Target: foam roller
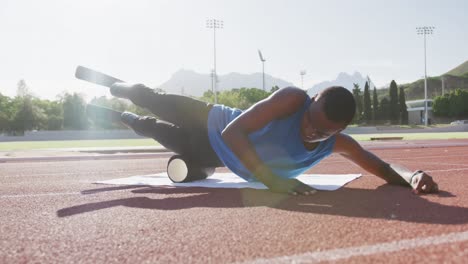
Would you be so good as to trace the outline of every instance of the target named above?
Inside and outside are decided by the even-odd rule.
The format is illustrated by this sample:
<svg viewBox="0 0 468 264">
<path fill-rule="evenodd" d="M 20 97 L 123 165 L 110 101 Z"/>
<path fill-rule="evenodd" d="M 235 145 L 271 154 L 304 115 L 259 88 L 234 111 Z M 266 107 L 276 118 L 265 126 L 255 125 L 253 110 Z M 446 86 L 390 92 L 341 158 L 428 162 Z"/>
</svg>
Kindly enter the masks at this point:
<svg viewBox="0 0 468 264">
<path fill-rule="evenodd" d="M 199 180 L 205 179 L 214 173 L 215 169 L 214 167 L 206 167 L 200 166 L 190 161 L 185 157 L 181 155 L 174 155 L 169 159 L 167 167 L 167 172 L 170 180 L 175 183 L 189 182 Z"/>
</svg>

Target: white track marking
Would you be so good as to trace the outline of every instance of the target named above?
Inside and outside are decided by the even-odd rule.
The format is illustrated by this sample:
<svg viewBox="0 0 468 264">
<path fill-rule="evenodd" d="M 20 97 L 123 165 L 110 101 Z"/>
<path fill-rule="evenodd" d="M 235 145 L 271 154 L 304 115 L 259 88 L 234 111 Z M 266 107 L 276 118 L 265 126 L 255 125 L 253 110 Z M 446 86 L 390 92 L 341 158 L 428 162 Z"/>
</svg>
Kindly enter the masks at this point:
<svg viewBox="0 0 468 264">
<path fill-rule="evenodd" d="M 467 155 L 458 154 L 456 155 L 450 155 L 422 156 L 415 156 L 413 155 L 409 157 L 399 157 L 391 156 L 393 157 L 388 157 L 378 156 L 385 160 L 415 160 L 429 158 L 441 158 L 445 159 L 453 157 L 457 157 L 457 158 L 466 156 Z M 331 163 L 347 163 L 350 161 L 344 160 L 333 160 L 335 161 L 329 160 L 325 160 L 320 163 L 320 164 Z M 455 164 L 453 165 L 468 166 L 465 164 Z M 339 157 L 341 156 L 337 156 L 335 157 Z"/>
<path fill-rule="evenodd" d="M 404 157 L 400 158 L 396 157 L 387 157 L 386 159 L 403 160 L 416 160 L 428 158 L 438 158 L 445 159 L 453 157 L 464 157 L 464 155 L 455 155 L 453 156 L 418 156 Z M 463 165 L 465 164 L 461 164 L 459 165 Z"/>
<path fill-rule="evenodd" d="M 124 154 L 120 155 L 116 154 L 91 155 L 75 156 L 77 155 L 67 156 L 47 156 L 25 157 L 18 157 L 0 158 L 0 163 L 16 163 L 45 162 L 68 161 L 72 162 L 79 161 L 88 161 L 111 160 L 117 160 L 140 159 L 145 159 L 157 158 L 161 156 L 169 155 L 166 153 L 141 153 L 137 154 Z"/>
<path fill-rule="evenodd" d="M 64 176 L 79 175 L 85 173 L 88 175 L 91 173 L 95 175 L 111 174 L 124 173 L 152 173 L 156 170 L 150 169 L 136 169 L 134 170 L 102 170 L 91 172 L 79 172 L 81 171 L 73 172 L 64 172 L 48 173 L 26 174 L 13 174 L 0 176 L 0 180 L 2 178 L 26 177 L 31 177 L 52 176 Z"/>
<path fill-rule="evenodd" d="M 61 193 L 51 193 L 33 194 L 27 194 L 9 195 L 0 195 L 0 198 L 19 198 L 32 197 L 51 196 L 71 195 L 79 195 L 82 193 L 78 192 L 65 192 Z"/>
<path fill-rule="evenodd" d="M 428 164 L 433 165 L 450 166 L 458 166 L 464 168 L 468 168 L 468 165 L 464 164 L 457 164 L 441 162 L 422 161 L 417 161 L 418 164 Z"/>
<path fill-rule="evenodd" d="M 425 172 L 442 172 L 457 171 L 461 171 L 468 170 L 468 168 L 462 168 L 458 169 L 457 168 L 453 169 L 449 169 L 435 170 L 428 170 Z"/>
<path fill-rule="evenodd" d="M 425 162 L 417 162 L 420 163 L 424 163 L 431 164 L 442 165 L 442 166 L 444 165 L 448 166 L 446 165 L 451 166 L 461 166 L 463 170 L 464 169 L 468 169 L 468 165 L 464 164 L 460 164 L 446 163 L 441 163 Z"/>
<path fill-rule="evenodd" d="M 306 253 L 304 254 L 265 259 L 259 259 L 242 263 L 250 263 L 254 264 L 261 263 L 317 263 L 323 261 L 333 261 L 347 259 L 353 257 L 365 256 L 377 254 L 394 252 L 428 246 L 434 246 L 442 244 L 468 241 L 468 231 L 465 232 L 453 233 L 438 236 L 434 236 L 423 238 L 418 238 L 381 243 L 372 245 L 353 247 Z"/>
</svg>

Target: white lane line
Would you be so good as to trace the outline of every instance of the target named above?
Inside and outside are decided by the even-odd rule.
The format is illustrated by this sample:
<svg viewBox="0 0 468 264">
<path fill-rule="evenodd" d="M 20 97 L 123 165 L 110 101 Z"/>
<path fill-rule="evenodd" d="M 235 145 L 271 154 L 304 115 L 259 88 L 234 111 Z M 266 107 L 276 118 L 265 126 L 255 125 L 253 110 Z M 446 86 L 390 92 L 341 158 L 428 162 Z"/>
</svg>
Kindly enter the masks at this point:
<svg viewBox="0 0 468 264">
<path fill-rule="evenodd" d="M 264 259 L 258 259 L 244 263 L 315 263 L 323 261 L 332 261 L 345 259 L 358 256 L 364 256 L 376 254 L 393 252 L 428 246 L 433 246 L 448 243 L 452 243 L 466 241 L 468 240 L 468 231 L 465 232 L 453 233 L 437 236 L 423 238 L 419 238 L 382 243 L 357 247 L 352 247 L 330 250 L 326 251 L 312 252 L 298 255 L 286 256 L 276 258 Z"/>
<path fill-rule="evenodd" d="M 83 174 L 89 175 L 91 174 L 100 175 L 107 174 L 111 174 L 126 173 L 124 174 L 133 173 L 154 173 L 155 169 L 145 169 L 143 170 L 118 170 L 110 171 L 102 170 L 91 172 L 87 171 L 67 172 L 48 173 L 26 174 L 18 174 L 2 175 L 1 174 L 0 179 L 4 178 L 25 177 L 31 177 L 52 176 L 71 176 Z"/>
<path fill-rule="evenodd" d="M 60 156 L 46 156 L 24 157 L 12 157 L 4 158 L 0 157 L 0 163 L 13 163 L 36 162 L 45 162 L 68 161 L 90 161 L 109 160 L 132 159 L 142 159 L 159 158 L 157 157 L 171 154 L 163 153 L 149 153 L 127 154 L 113 154 L 91 155 L 82 155 Z"/>
<path fill-rule="evenodd" d="M 51 193 L 33 194 L 27 194 L 9 195 L 0 195 L 0 198 L 18 198 L 31 197 L 50 196 L 70 195 L 79 195 L 82 193 L 78 192 L 65 192 L 61 193 Z"/>
<path fill-rule="evenodd" d="M 450 169 L 434 170 L 429 170 L 425 171 L 430 173 L 433 172 L 442 172 L 457 171 L 461 171 L 468 170 L 468 168 L 459 168 L 461 169 L 456 168 L 454 169 Z"/>
<path fill-rule="evenodd" d="M 464 164 L 459 164 L 447 163 L 443 162 L 445 163 L 438 163 L 426 161 L 420 161 L 416 163 L 420 164 L 418 163 L 425 164 L 437 165 L 446 166 L 460 166 L 465 169 L 468 169 L 468 165 Z"/>
</svg>

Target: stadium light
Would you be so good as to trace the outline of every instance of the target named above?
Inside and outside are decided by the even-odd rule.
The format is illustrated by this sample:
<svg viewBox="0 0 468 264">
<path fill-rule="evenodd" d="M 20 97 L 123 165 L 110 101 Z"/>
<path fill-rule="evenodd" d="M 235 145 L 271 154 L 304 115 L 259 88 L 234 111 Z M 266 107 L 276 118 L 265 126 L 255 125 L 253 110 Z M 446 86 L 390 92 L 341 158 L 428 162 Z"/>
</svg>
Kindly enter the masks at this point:
<svg viewBox="0 0 468 264">
<path fill-rule="evenodd" d="M 307 73 L 305 72 L 307 71 L 303 70 L 301 71 L 300 72 L 301 78 L 302 88 L 304 91 L 304 86 L 303 81 L 304 75 Z"/>
<path fill-rule="evenodd" d="M 427 73 L 426 52 L 426 35 L 433 34 L 433 29 L 434 31 L 435 27 L 429 26 L 425 26 L 421 27 L 417 27 L 416 30 L 418 35 L 423 35 L 424 43 L 424 90 L 425 94 L 424 103 L 424 120 L 425 126 L 428 126 L 428 116 L 427 95 Z"/>
<path fill-rule="evenodd" d="M 265 92 L 265 77 L 264 62 L 266 61 L 263 56 L 260 50 L 258 50 L 259 57 L 262 63 L 263 79 L 263 89 Z"/>
<path fill-rule="evenodd" d="M 216 29 L 222 29 L 223 27 L 223 22 L 222 20 L 212 19 L 208 19 L 206 22 L 206 27 L 211 29 L 212 28 L 213 30 L 214 38 L 214 66 L 212 76 L 212 88 L 215 98 L 215 103 L 217 103 L 217 87 L 216 89 L 217 81 L 216 62 Z"/>
</svg>

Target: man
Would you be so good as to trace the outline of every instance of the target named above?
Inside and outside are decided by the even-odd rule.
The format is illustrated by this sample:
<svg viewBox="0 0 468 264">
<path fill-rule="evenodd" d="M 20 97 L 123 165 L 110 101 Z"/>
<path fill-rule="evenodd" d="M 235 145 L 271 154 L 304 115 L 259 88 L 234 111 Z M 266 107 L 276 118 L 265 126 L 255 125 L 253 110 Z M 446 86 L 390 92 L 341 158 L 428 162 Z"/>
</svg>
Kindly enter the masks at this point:
<svg viewBox="0 0 468 264">
<path fill-rule="evenodd" d="M 112 95 L 131 100 L 134 104 L 146 108 L 162 120 L 151 117 L 143 117 L 127 112 L 122 113 L 121 120 L 138 134 L 155 139 L 167 148 L 177 153 L 189 156 L 192 161 L 203 166 L 214 167 L 226 166 L 239 176 L 249 181 L 261 181 L 273 192 L 308 195 L 317 192 L 313 188 L 299 181 L 295 178 L 332 153 L 338 153 L 373 174 L 392 184 L 411 186 L 415 194 L 438 192 L 438 186 L 429 175 L 421 171 L 413 173 L 386 163 L 370 152 L 364 149 L 351 137 L 340 132 L 351 122 L 355 112 L 355 104 L 353 96 L 346 88 L 334 86 L 326 89 L 312 98 L 304 91 L 293 86 L 281 89 L 244 111 L 220 105 L 213 105 L 182 96 L 159 93 L 140 84 L 133 85 L 122 83 L 115 83 L 110 90 Z"/>
</svg>

